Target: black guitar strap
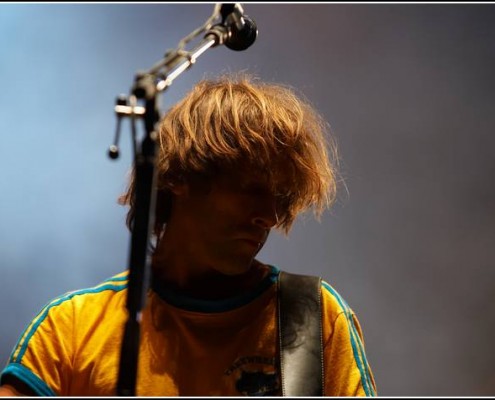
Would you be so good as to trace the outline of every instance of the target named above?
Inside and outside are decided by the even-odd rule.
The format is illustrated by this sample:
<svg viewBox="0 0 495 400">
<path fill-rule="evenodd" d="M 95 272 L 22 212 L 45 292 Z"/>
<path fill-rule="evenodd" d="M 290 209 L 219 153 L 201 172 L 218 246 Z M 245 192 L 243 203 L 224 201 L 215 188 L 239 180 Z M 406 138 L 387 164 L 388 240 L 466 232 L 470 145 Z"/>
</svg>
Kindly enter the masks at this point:
<svg viewBox="0 0 495 400">
<path fill-rule="evenodd" d="M 280 363 L 282 392 L 282 396 L 323 396 L 323 359 L 322 326 L 321 295 L 321 277 L 294 274 L 281 271 L 278 282 L 279 287 L 278 306 L 280 349 Z"/>
</svg>

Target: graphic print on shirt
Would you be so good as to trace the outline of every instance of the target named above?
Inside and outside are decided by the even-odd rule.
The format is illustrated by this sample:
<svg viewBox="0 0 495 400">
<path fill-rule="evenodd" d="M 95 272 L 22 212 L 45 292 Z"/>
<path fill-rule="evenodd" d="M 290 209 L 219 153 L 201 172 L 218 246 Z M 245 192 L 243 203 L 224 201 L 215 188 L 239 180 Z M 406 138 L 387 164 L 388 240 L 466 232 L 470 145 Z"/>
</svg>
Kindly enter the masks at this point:
<svg viewBox="0 0 495 400">
<path fill-rule="evenodd" d="M 275 358 L 271 357 L 255 356 L 246 356 L 237 358 L 233 364 L 225 371 L 225 375 L 235 378 L 235 387 L 240 394 L 246 396 L 275 396 L 279 391 L 279 380 L 277 371 L 275 366 L 276 362 Z"/>
</svg>

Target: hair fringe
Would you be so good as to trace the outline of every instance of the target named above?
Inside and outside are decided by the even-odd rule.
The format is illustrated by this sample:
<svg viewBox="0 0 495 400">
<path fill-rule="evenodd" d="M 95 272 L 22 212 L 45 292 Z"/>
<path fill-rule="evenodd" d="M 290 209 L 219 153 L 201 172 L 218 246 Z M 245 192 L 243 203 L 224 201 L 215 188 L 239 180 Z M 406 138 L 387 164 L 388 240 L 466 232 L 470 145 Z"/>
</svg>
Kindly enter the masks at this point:
<svg viewBox="0 0 495 400">
<path fill-rule="evenodd" d="M 338 177 L 338 154 L 335 139 L 330 134 L 330 127 L 304 96 L 288 85 L 264 83 L 254 76 L 244 73 L 223 75 L 216 79 L 202 79 L 186 96 L 166 113 L 160 123 L 158 139 L 159 147 L 157 158 L 157 195 L 154 234 L 160 236 L 169 217 L 171 204 L 170 184 L 186 181 L 196 174 L 214 179 L 215 174 L 231 166 L 246 163 L 267 172 L 272 183 L 278 175 L 290 173 L 290 183 L 282 189 L 287 203 L 276 227 L 288 233 L 298 214 L 312 208 L 315 216 L 318 221 L 325 209 L 333 204 L 336 198 Z M 131 231 L 135 216 L 134 187 L 135 182 L 133 173 L 126 192 L 119 197 L 119 204 L 130 206 L 126 222 Z"/>
</svg>

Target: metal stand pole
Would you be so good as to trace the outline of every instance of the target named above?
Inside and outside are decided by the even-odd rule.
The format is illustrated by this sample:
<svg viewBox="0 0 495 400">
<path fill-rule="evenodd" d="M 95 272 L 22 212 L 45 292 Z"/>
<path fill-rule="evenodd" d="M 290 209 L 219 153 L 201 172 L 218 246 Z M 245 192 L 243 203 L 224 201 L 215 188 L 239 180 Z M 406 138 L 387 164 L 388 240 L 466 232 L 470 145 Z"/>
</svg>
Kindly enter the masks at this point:
<svg viewBox="0 0 495 400">
<path fill-rule="evenodd" d="M 178 49 L 167 53 L 165 58 L 144 73 L 137 74 L 130 98 L 118 97 L 115 109 L 118 119 L 115 143 L 109 148 L 109 156 L 114 159 L 119 156 L 118 143 L 120 132 L 120 118 L 124 116 L 132 117 L 133 128 L 135 187 L 134 196 L 135 214 L 132 229 L 127 301 L 128 318 L 125 325 L 121 353 L 117 386 L 117 396 L 135 396 L 139 353 L 141 312 L 145 304 L 145 296 L 148 288 L 150 271 L 149 242 L 151 230 L 154 224 L 154 214 L 156 198 L 155 167 L 157 133 L 156 128 L 160 118 L 157 106 L 157 95 L 171 85 L 174 79 L 191 66 L 201 54 L 210 48 L 223 44 L 234 50 L 244 50 L 254 42 L 257 36 L 256 24 L 244 14 L 240 3 L 234 4 L 216 4 L 214 13 L 203 26 L 183 39 Z M 146 132 L 141 144 L 137 145 L 134 124 L 136 117 L 143 118 Z M 195 36 L 206 31 L 203 41 L 191 51 L 184 51 L 183 46 Z M 212 25 L 211 21 L 219 16 L 223 19 L 220 24 Z M 136 100 L 141 101 L 145 106 L 137 106 Z"/>
</svg>

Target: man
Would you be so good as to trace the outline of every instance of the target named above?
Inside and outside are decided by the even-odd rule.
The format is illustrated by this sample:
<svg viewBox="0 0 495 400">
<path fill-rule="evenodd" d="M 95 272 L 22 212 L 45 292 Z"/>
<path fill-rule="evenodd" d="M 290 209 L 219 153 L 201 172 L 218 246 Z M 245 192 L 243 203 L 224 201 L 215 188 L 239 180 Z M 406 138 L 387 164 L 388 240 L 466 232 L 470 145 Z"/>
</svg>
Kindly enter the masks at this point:
<svg viewBox="0 0 495 400">
<path fill-rule="evenodd" d="M 312 207 L 317 216 L 334 201 L 336 189 L 335 148 L 325 136 L 325 123 L 311 106 L 287 87 L 262 83 L 247 76 L 202 81 L 164 116 L 160 124 L 157 169 L 157 193 L 151 285 L 142 317 L 136 392 L 140 396 L 197 396 L 282 395 L 277 307 L 279 269 L 255 259 L 273 227 L 288 233 L 296 215 Z M 126 317 L 127 271 L 92 288 L 68 293 L 53 300 L 34 319 L 21 336 L 2 375 L 2 393 L 8 395 L 22 394 L 96 396 L 115 395 L 123 330 Z M 366 359 L 359 323 L 353 312 L 330 285 L 323 281 L 321 287 L 323 362 L 323 395 L 328 396 L 372 396 L 376 394 L 374 379 Z M 135 212 L 133 179 L 120 201 L 130 206 L 127 223 L 132 228 Z"/>
</svg>

